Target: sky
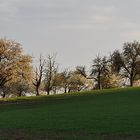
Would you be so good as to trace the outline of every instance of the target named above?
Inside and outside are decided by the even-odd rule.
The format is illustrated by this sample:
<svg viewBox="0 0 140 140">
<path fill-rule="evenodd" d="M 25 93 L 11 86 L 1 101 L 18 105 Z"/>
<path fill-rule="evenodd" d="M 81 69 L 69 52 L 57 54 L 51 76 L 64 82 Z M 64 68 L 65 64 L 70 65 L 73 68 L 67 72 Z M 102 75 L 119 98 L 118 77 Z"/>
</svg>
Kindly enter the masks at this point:
<svg viewBox="0 0 140 140">
<path fill-rule="evenodd" d="M 87 66 L 91 65 L 93 59 L 98 55 L 107 55 L 116 49 L 121 49 L 124 42 L 130 42 L 134 40 L 140 41 L 140 0 L 0 0 L 0 38 L 5 38 L 14 40 L 22 44 L 23 49 L 25 53 L 29 54 L 38 59 L 40 52 L 44 55 L 53 54 L 57 54 L 56 60 L 62 68 L 73 68 L 78 65 L 83 65 Z"/>
</svg>

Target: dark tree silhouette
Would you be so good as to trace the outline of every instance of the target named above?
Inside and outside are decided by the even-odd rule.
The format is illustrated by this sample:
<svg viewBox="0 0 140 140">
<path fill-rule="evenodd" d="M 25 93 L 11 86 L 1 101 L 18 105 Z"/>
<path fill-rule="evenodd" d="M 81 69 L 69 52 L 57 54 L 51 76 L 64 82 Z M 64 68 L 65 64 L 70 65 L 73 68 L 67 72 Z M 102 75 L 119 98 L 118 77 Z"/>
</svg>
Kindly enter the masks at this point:
<svg viewBox="0 0 140 140">
<path fill-rule="evenodd" d="M 140 74 L 140 43 L 136 41 L 132 42 L 130 42 L 124 43 L 123 50 L 121 53 L 117 50 L 118 51 L 114 51 L 114 53 L 112 55 L 112 62 L 114 70 L 115 70 L 119 73 L 124 77 L 129 79 L 130 83 L 130 86 L 133 86 L 134 81 L 136 78 L 136 76 Z"/>
<path fill-rule="evenodd" d="M 48 96 L 50 93 L 50 92 L 54 86 L 56 78 L 55 77 L 56 73 L 57 74 L 58 69 L 58 65 L 56 63 L 56 56 L 54 55 L 50 56 L 52 55 L 48 55 L 47 59 L 46 59 L 45 74 L 45 78 L 44 83 L 45 81 L 45 91 L 46 89 Z"/>
<path fill-rule="evenodd" d="M 36 91 L 36 95 L 39 96 L 39 88 L 41 84 L 43 75 L 44 73 L 44 69 L 46 61 L 45 60 L 42 55 L 40 55 L 39 62 L 39 66 L 35 68 L 35 72 L 34 70 L 35 75 L 33 83 L 34 87 L 35 85 Z"/>
<path fill-rule="evenodd" d="M 103 57 L 98 56 L 93 60 L 92 69 L 91 67 L 91 72 L 90 76 L 94 78 L 93 79 L 97 82 L 97 88 L 99 89 L 103 88 L 101 86 L 101 80 L 102 76 L 106 75 L 108 71 L 108 60 L 105 56 Z"/>
</svg>

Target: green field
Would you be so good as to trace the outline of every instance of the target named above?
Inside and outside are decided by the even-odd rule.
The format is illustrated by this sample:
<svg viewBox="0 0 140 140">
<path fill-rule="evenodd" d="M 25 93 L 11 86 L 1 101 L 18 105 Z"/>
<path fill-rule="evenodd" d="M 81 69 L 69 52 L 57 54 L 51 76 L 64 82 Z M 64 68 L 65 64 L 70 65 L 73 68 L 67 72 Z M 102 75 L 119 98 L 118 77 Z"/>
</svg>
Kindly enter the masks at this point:
<svg viewBox="0 0 140 140">
<path fill-rule="evenodd" d="M 80 93 L 50 96 L 31 97 L 12 99 L 8 99 L 4 101 L 0 100 L 0 140 L 63 140 L 125 140 L 140 140 L 140 88 L 127 88 L 125 89 L 117 89 L 97 91 L 92 91 Z"/>
</svg>

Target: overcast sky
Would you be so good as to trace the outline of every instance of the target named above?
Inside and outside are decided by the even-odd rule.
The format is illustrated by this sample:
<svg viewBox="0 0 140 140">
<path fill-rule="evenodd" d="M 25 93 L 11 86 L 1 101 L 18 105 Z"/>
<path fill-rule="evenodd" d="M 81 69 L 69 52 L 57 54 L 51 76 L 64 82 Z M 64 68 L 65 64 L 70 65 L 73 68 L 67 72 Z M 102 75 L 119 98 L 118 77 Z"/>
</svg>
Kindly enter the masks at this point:
<svg viewBox="0 0 140 140">
<path fill-rule="evenodd" d="M 25 52 L 36 57 L 41 53 L 45 54 L 43 55 L 57 53 L 57 60 L 59 64 L 63 67 L 73 67 L 77 65 L 90 65 L 95 56 L 99 54 L 101 55 L 105 55 L 114 50 L 122 48 L 124 42 L 136 40 L 140 41 L 140 0 L 0 0 L 0 37 L 15 40 L 21 43 Z"/>
</svg>

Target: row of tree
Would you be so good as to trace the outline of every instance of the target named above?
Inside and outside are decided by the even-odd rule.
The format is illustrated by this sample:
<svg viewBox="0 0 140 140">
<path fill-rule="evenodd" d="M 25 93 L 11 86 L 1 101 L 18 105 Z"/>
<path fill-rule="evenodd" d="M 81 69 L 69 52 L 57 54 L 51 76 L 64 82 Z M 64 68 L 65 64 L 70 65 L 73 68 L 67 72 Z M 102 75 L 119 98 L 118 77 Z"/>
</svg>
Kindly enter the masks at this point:
<svg viewBox="0 0 140 140">
<path fill-rule="evenodd" d="M 65 93 L 75 91 L 80 91 L 89 88 L 93 82 L 89 82 L 85 77 L 77 72 L 77 70 L 71 71 L 67 69 L 61 72 L 59 72 L 58 68 L 58 64 L 56 63 L 56 59 L 55 55 L 51 56 L 52 55 L 48 55 L 47 58 L 43 58 L 42 54 L 41 56 L 40 54 L 39 65 L 39 66 L 35 68 L 35 74 L 33 79 L 33 85 L 35 86 L 36 94 L 37 95 L 39 95 L 39 90 L 42 89 L 42 91 L 46 91 L 49 96 L 50 92 L 56 93 L 59 92 L 63 92 Z M 93 88 L 93 85 L 92 86 Z"/>
<path fill-rule="evenodd" d="M 89 69 L 88 73 L 85 66 L 77 66 L 75 70 L 70 70 L 66 69 L 66 70 L 60 72 L 57 64 L 55 55 L 49 55 L 46 57 L 40 56 L 39 60 L 35 67 L 33 66 L 32 61 L 32 57 L 24 54 L 22 48 L 21 44 L 17 43 L 16 41 L 4 39 L 0 39 L 0 93 L 2 97 L 17 96 L 21 96 L 27 92 L 31 92 L 37 95 L 44 93 L 48 94 L 61 92 L 62 93 L 93 89 L 100 89 L 117 87 L 126 85 L 128 83 L 125 81 L 129 81 L 129 85 L 132 86 L 140 79 L 140 43 L 136 41 L 124 43 L 122 51 L 116 50 L 108 56 L 96 56 L 93 60 L 90 70 Z"/>
<path fill-rule="evenodd" d="M 125 85 L 127 84 L 126 80 L 130 81 L 129 82 L 129 86 L 133 87 L 134 83 L 140 79 L 140 43 L 136 41 L 132 42 L 130 42 L 124 43 L 122 51 L 116 50 L 111 54 L 110 53 L 109 57 L 104 56 L 104 57 L 97 56 L 93 61 L 91 72 L 89 76 L 89 78 L 93 79 L 96 81 L 98 90 L 99 89 L 104 88 L 109 88 L 115 86 L 120 86 L 117 84 Z M 83 67 L 78 67 L 77 70 L 80 74 L 86 77 L 88 77 L 85 71 L 85 68 Z M 120 81 L 124 81 L 123 83 Z"/>
</svg>

